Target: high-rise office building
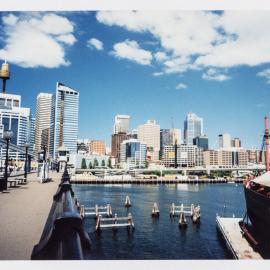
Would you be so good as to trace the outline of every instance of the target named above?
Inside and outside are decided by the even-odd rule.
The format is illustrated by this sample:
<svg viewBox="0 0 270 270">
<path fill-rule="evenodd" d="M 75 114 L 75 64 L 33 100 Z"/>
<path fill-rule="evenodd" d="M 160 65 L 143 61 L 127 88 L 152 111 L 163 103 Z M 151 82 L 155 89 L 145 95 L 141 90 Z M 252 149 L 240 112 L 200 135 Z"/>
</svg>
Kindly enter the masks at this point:
<svg viewBox="0 0 270 270">
<path fill-rule="evenodd" d="M 122 133 L 128 133 L 129 131 L 129 126 L 130 116 L 128 115 L 116 115 L 113 129 L 113 134 Z"/>
<path fill-rule="evenodd" d="M 231 145 L 232 147 L 239 148 L 241 147 L 241 140 L 238 138 L 234 138 L 233 140 L 232 138 Z"/>
<path fill-rule="evenodd" d="M 120 162 L 120 149 L 121 143 L 125 140 L 127 140 L 131 138 L 131 135 L 124 133 L 116 133 L 118 134 L 113 134 L 112 137 L 111 151 L 111 155 L 116 159 L 116 162 Z"/>
<path fill-rule="evenodd" d="M 227 133 L 223 133 L 225 134 L 221 134 L 218 136 L 219 148 L 221 148 L 227 149 L 231 148 L 231 135 Z"/>
<path fill-rule="evenodd" d="M 104 154 L 106 154 L 106 150 L 105 141 L 101 140 L 91 140 L 89 144 L 89 148 L 90 154 L 106 155 Z"/>
<path fill-rule="evenodd" d="M 36 113 L 35 134 L 35 154 L 37 155 L 42 149 L 45 145 L 47 153 L 51 152 L 50 151 L 50 124 L 51 120 L 52 102 L 52 96 L 54 95 L 47 93 L 39 93 L 36 100 Z"/>
<path fill-rule="evenodd" d="M 135 139 L 128 139 L 130 140 L 126 140 L 121 143 L 120 152 L 120 161 L 123 166 L 125 164 L 127 169 L 134 168 L 141 168 L 145 167 L 146 163 L 146 154 L 147 148 L 146 144 L 140 142 L 139 140 Z"/>
<path fill-rule="evenodd" d="M 156 124 L 156 120 L 148 120 L 147 123 L 138 126 L 138 138 L 140 142 L 148 144 L 147 145 L 147 149 L 150 154 L 153 161 L 157 161 L 159 159 L 160 143 L 160 125 Z"/>
<path fill-rule="evenodd" d="M 78 124 L 79 97 L 79 92 L 67 86 L 62 83 L 57 82 L 56 87 L 56 92 L 53 98 L 53 104 L 51 122 L 51 133 L 53 133 L 51 137 L 51 153 L 53 154 L 53 158 L 57 157 L 58 148 L 64 145 L 66 147 L 70 154 L 76 154 L 77 150 Z"/>
<path fill-rule="evenodd" d="M 184 122 L 184 143 L 188 145 L 193 145 L 193 140 L 195 137 L 203 135 L 203 118 L 198 117 L 195 113 L 188 113 Z"/>
<path fill-rule="evenodd" d="M 30 151 L 34 153 L 35 151 L 35 125 L 36 118 L 32 117 L 32 115 L 30 115 L 30 136 L 29 141 L 30 147 Z"/>
<path fill-rule="evenodd" d="M 208 150 L 208 137 L 204 135 L 200 136 L 198 136 L 193 139 L 193 144 L 198 146 L 200 148 L 204 150 L 204 151 L 207 150 Z"/>
<path fill-rule="evenodd" d="M 30 141 L 30 109 L 21 107 L 21 96 L 17 95 L 9 94 L 2 94 L 1 92 L 0 97 L 0 137 L 3 138 L 4 131 L 9 130 L 13 130 L 13 135 L 10 141 L 11 143 L 19 146 L 23 146 Z M 24 159 L 24 155 L 20 155 L 18 156 L 15 152 L 11 150 L 10 153 L 10 157 L 14 159 Z M 5 148 L 2 149 L 5 151 Z"/>
</svg>

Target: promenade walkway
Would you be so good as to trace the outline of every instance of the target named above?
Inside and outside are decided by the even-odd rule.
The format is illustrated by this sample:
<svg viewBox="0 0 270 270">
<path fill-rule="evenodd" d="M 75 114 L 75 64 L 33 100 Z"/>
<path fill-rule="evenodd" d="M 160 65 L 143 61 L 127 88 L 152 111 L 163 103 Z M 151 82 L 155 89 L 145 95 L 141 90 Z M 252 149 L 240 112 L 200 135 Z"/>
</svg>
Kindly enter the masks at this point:
<svg viewBox="0 0 270 270">
<path fill-rule="evenodd" d="M 34 245 L 38 243 L 39 241 L 53 201 L 53 196 L 56 192 L 62 173 L 56 173 L 54 172 L 49 174 L 54 181 L 42 184 L 38 180 L 36 173 L 28 175 L 28 184 L 17 188 L 10 188 L 8 193 L 0 193 L 0 260 L 26 260 L 30 259 L 32 251 Z"/>
</svg>

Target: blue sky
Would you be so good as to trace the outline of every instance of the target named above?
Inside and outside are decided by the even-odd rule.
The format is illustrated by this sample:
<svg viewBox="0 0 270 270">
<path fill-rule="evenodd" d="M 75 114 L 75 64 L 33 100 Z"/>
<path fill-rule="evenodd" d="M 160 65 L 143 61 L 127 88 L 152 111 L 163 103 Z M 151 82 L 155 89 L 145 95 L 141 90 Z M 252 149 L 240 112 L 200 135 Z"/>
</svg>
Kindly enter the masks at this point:
<svg viewBox="0 0 270 270">
<path fill-rule="evenodd" d="M 22 105 L 31 108 L 34 114 L 36 97 L 39 92 L 54 92 L 57 80 L 80 91 L 79 128 L 79 138 L 104 139 L 109 147 L 115 114 L 127 114 L 131 116 L 131 128 L 135 128 L 149 119 L 155 119 L 164 128 L 171 128 L 171 117 L 174 117 L 174 126 L 183 130 L 183 122 L 188 112 L 193 112 L 204 119 L 204 133 L 209 136 L 210 146 L 217 146 L 217 135 L 228 131 L 233 137 L 239 137 L 245 147 L 260 147 L 263 133 L 263 116 L 269 112 L 270 89 L 270 37 L 266 31 L 270 26 L 270 12 L 254 11 L 249 12 L 229 11 L 216 13 L 195 11 L 195 12 L 176 11 L 168 12 L 77 12 L 1 13 L 0 40 L 0 59 L 7 58 L 12 74 L 11 80 L 7 84 L 7 92 L 22 95 Z"/>
</svg>

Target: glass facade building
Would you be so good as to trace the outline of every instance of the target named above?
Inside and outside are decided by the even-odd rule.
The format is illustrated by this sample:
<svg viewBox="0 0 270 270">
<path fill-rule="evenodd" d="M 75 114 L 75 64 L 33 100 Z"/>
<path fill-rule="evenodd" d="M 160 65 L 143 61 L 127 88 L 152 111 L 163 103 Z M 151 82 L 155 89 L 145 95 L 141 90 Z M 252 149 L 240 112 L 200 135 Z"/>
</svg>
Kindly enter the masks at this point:
<svg viewBox="0 0 270 270">
<path fill-rule="evenodd" d="M 127 168 L 133 168 L 131 167 L 141 168 L 145 167 L 146 163 L 146 156 L 147 148 L 146 144 L 142 143 L 139 141 L 135 139 L 129 139 L 131 140 L 126 140 L 121 143 L 121 147 L 120 158 L 121 163 L 126 165 Z"/>
<path fill-rule="evenodd" d="M 0 97 L 0 137 L 3 138 L 4 131 L 8 130 L 12 130 L 13 135 L 10 141 L 11 143 L 19 146 L 23 146 L 30 141 L 30 124 L 31 126 L 30 117 L 30 109 L 21 107 L 21 96 L 17 95 L 9 94 L 2 94 L 1 92 Z M 24 159 L 24 155 L 15 152 L 11 150 L 10 153 L 10 157 L 13 159 L 20 160 Z M 1 152 L 1 153 L 5 152 L 5 146 Z"/>
<path fill-rule="evenodd" d="M 188 145 L 193 145 L 193 139 L 198 136 L 202 136 L 203 134 L 203 119 L 197 116 L 196 114 L 192 113 L 188 113 L 185 121 L 184 122 L 184 143 Z"/>
<path fill-rule="evenodd" d="M 79 97 L 79 92 L 61 83 L 57 82 L 56 87 L 56 92 L 53 98 L 53 103 L 51 115 L 51 128 L 50 132 L 52 136 L 50 137 L 51 149 L 52 155 L 54 159 L 57 157 L 57 152 L 59 147 L 65 145 L 70 154 L 77 154 L 78 124 Z"/>
</svg>

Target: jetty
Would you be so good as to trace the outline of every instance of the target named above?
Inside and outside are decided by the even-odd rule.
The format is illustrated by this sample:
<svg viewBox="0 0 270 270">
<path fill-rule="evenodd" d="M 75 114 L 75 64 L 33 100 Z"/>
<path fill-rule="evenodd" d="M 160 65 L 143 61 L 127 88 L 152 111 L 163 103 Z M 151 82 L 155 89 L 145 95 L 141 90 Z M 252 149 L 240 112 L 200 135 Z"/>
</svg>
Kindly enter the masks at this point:
<svg viewBox="0 0 270 270">
<path fill-rule="evenodd" d="M 163 178 L 153 179 L 142 179 L 138 178 L 122 179 L 119 176 L 119 179 L 106 179 L 102 178 L 88 179 L 78 179 L 74 177 L 70 180 L 72 184 L 84 184 L 88 185 L 93 184 L 93 185 L 116 184 L 136 184 L 140 185 L 153 184 L 215 184 L 228 183 L 228 179 L 189 179 L 185 180 L 181 179 L 167 179 Z M 237 179 L 232 182 L 236 183 L 241 183 L 244 181 L 241 179 Z"/>
<path fill-rule="evenodd" d="M 216 223 L 217 227 L 223 238 L 226 244 L 226 245 L 232 254 L 235 259 L 263 259 L 261 255 L 258 252 L 254 251 L 252 247 L 247 240 L 243 235 L 243 231 L 241 229 L 239 225 L 239 222 L 243 219 L 241 218 L 232 218 L 216 216 Z"/>
<path fill-rule="evenodd" d="M 132 229 L 132 232 L 135 228 L 133 220 L 132 215 L 129 213 L 127 217 L 118 217 L 116 213 L 113 218 L 102 218 L 101 214 L 100 216 L 99 214 L 96 224 L 96 231 L 100 231 L 104 228 L 109 228 L 116 229 L 120 227 L 127 227 L 128 229 Z"/>
<path fill-rule="evenodd" d="M 98 206 L 97 204 L 93 207 L 87 207 L 83 205 L 80 206 L 80 214 L 82 218 L 94 216 L 96 218 L 100 215 L 106 215 L 108 217 L 112 217 L 112 208 L 110 204 L 108 204 L 105 206 Z"/>
</svg>

